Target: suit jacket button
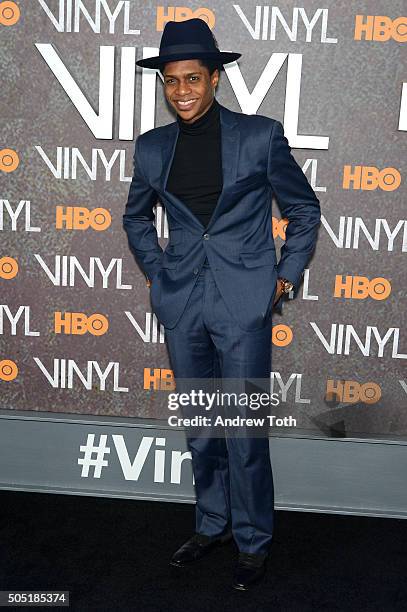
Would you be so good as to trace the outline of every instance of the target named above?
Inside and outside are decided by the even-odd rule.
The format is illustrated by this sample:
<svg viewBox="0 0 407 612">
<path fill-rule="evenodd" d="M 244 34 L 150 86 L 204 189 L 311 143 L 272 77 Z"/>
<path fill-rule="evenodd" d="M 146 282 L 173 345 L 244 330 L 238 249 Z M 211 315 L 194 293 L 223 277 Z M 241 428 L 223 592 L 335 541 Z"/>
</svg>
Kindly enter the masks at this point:
<svg viewBox="0 0 407 612">
<path fill-rule="evenodd" d="M 207 240 L 210 238 L 210 235 L 206 233 L 203 235 L 203 237 L 206 241 Z"/>
<path fill-rule="evenodd" d="M 198 268 L 194 268 L 193 271 L 193 272 L 195 275 L 198 274 L 199 270 Z"/>
</svg>

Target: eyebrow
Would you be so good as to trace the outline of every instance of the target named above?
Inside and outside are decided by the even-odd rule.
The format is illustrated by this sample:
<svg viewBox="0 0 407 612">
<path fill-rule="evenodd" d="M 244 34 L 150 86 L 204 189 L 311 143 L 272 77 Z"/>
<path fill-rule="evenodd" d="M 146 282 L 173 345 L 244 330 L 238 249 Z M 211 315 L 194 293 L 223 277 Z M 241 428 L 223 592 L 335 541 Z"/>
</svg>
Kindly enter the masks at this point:
<svg viewBox="0 0 407 612">
<path fill-rule="evenodd" d="M 187 73 L 184 75 L 182 76 L 191 76 L 197 74 L 202 74 L 202 72 L 200 71 L 192 71 L 194 72 Z M 170 77 L 177 78 L 179 78 L 176 75 L 166 74 L 165 73 L 164 78 Z"/>
</svg>

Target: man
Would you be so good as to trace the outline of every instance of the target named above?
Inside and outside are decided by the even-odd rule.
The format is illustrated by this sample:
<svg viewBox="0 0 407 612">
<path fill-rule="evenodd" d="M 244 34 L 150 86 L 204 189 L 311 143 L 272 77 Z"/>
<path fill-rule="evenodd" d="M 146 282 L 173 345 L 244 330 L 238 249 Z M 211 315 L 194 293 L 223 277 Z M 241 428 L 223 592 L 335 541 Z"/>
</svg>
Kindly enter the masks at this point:
<svg viewBox="0 0 407 612">
<path fill-rule="evenodd" d="M 168 22 L 164 28 L 158 57 L 137 61 L 140 66 L 159 69 L 164 78 L 164 90 L 167 101 L 176 113 L 176 122 L 148 131 L 136 139 L 133 176 L 123 221 L 132 253 L 147 279 L 153 309 L 164 327 L 171 365 L 176 379 L 212 378 L 219 374 L 222 379 L 269 378 L 271 363 L 271 323 L 273 307 L 281 312 L 283 294 L 298 288 L 303 271 L 315 247 L 320 219 L 319 202 L 301 169 L 293 158 L 281 122 L 267 117 L 233 112 L 218 103 L 215 94 L 222 65 L 240 57 L 240 53 L 220 52 L 211 31 L 203 20 L 191 19 L 181 22 Z M 178 566 L 194 563 L 210 551 L 233 537 L 239 551 L 234 570 L 233 587 L 243 591 L 263 577 L 273 535 L 273 486 L 268 437 L 241 437 L 187 436 L 195 480 L 196 502 L 196 532 L 172 557 L 171 564 Z M 278 266 L 272 233 L 271 197 L 275 193 L 283 216 L 289 220 Z M 153 208 L 159 198 L 165 207 L 169 230 L 169 244 L 163 253 L 155 230 Z"/>
</svg>

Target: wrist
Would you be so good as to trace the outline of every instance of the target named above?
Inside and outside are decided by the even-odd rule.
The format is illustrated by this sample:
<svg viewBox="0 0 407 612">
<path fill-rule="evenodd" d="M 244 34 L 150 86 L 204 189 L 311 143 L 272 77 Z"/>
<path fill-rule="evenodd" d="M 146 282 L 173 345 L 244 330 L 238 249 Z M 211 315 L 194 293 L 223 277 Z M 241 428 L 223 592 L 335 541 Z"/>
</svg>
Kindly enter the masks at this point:
<svg viewBox="0 0 407 612">
<path fill-rule="evenodd" d="M 282 293 L 286 293 L 288 294 L 289 292 L 294 290 L 294 286 L 292 282 L 287 279 L 283 277 L 278 277 L 278 280 L 280 288 Z"/>
</svg>

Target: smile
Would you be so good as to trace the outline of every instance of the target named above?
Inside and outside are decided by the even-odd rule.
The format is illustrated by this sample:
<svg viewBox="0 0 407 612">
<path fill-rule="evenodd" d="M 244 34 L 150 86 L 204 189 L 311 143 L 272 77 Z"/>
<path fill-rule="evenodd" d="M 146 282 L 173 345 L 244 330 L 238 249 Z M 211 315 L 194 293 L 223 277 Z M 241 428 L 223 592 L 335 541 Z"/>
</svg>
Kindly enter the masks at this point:
<svg viewBox="0 0 407 612">
<path fill-rule="evenodd" d="M 180 108 L 185 109 L 189 109 L 194 104 L 197 99 L 189 99 L 191 100 L 183 101 L 177 100 L 176 103 Z"/>
</svg>

